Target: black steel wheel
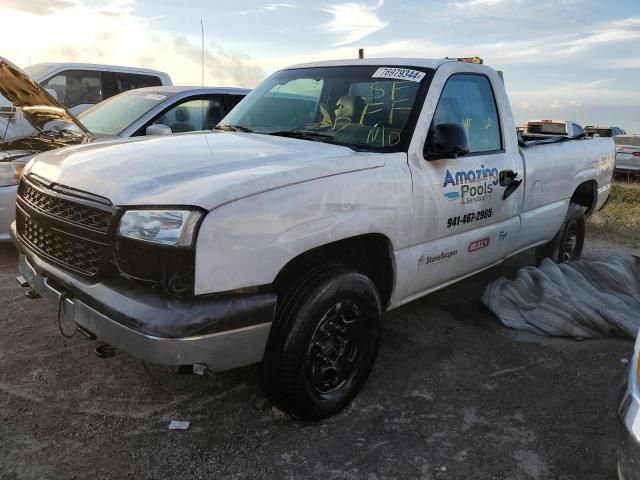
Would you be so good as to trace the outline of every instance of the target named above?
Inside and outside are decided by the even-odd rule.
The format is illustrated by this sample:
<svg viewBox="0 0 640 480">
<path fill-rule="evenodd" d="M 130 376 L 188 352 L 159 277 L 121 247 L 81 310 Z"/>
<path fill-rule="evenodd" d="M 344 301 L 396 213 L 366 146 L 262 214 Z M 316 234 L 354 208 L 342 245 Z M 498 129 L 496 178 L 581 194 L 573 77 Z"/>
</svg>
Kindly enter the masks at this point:
<svg viewBox="0 0 640 480">
<path fill-rule="evenodd" d="M 380 337 L 381 302 L 378 291 L 372 281 L 363 274 L 335 265 L 319 267 L 305 276 L 285 295 L 278 308 L 263 361 L 264 387 L 267 394 L 277 407 L 296 418 L 304 420 L 320 420 L 340 412 L 358 393 L 366 381 L 377 355 Z"/>
<path fill-rule="evenodd" d="M 306 361 L 306 373 L 312 386 L 320 393 L 325 393 L 335 390 L 345 383 L 359 368 L 364 356 L 367 338 L 366 331 L 367 325 L 358 304 L 352 301 L 339 301 L 327 311 L 318 324 L 309 345 Z"/>
<path fill-rule="evenodd" d="M 583 207 L 574 203 L 570 203 L 568 210 L 560 230 L 551 242 L 536 249 L 536 263 L 538 264 L 545 258 L 550 258 L 556 263 L 561 263 L 580 260 L 583 248 L 585 236 L 586 220 Z"/>
</svg>

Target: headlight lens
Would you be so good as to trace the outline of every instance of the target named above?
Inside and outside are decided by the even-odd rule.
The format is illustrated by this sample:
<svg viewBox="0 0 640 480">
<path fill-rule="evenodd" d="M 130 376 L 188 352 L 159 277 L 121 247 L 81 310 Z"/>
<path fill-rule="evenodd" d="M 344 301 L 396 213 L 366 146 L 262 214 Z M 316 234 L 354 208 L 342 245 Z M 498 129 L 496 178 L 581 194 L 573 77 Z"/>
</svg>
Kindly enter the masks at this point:
<svg viewBox="0 0 640 480">
<path fill-rule="evenodd" d="M 17 185 L 19 182 L 23 172 L 24 168 L 24 163 L 4 162 L 6 163 L 0 163 L 0 186 L 4 186 Z"/>
<path fill-rule="evenodd" d="M 125 212 L 118 226 L 118 232 L 120 236 L 148 242 L 166 245 L 187 247 L 192 245 L 195 229 L 202 215 L 200 211 L 186 210 L 130 210 Z"/>
</svg>

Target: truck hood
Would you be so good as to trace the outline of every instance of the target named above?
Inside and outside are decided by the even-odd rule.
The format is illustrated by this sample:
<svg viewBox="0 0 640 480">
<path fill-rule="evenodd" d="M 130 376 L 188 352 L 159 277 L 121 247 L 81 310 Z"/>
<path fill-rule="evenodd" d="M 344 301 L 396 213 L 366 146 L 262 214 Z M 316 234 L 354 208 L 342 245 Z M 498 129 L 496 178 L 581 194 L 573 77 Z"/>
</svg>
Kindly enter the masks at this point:
<svg viewBox="0 0 640 480">
<path fill-rule="evenodd" d="M 382 154 L 367 152 L 356 152 L 346 147 L 304 140 L 238 132 L 199 132 L 189 134 L 155 137 L 146 137 L 80 145 L 41 154 L 27 167 L 26 174 L 35 174 L 51 182 L 108 198 L 113 204 L 122 206 L 145 205 L 192 205 L 210 210 L 220 205 L 248 196 L 288 185 L 337 174 L 382 166 L 386 157 Z"/>
<path fill-rule="evenodd" d="M 49 128 L 48 124 L 55 121 L 61 121 L 67 124 L 75 124 L 88 140 L 91 136 L 90 132 L 61 104 L 40 85 L 19 68 L 5 58 L 0 57 L 0 94 L 12 103 L 14 107 L 21 110 L 25 118 L 36 130 L 41 131 Z"/>
</svg>

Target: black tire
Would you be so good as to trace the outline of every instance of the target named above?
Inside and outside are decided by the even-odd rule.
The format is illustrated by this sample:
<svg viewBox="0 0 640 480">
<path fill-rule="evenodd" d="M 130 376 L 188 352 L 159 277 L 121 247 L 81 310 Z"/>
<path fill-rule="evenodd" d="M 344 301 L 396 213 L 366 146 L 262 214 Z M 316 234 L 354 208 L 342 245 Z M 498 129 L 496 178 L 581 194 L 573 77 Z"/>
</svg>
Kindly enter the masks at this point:
<svg viewBox="0 0 640 480">
<path fill-rule="evenodd" d="M 553 240 L 546 244 L 536 248 L 535 252 L 536 258 L 536 264 L 539 265 L 544 258 L 549 258 L 556 263 L 561 263 L 580 260 L 584 244 L 586 220 L 583 207 L 575 203 L 570 203 L 563 224 Z"/>
<path fill-rule="evenodd" d="M 335 415 L 348 405 L 361 389 L 367 379 L 376 358 L 380 340 L 380 321 L 382 310 L 380 296 L 373 282 L 362 274 L 338 265 L 330 265 L 317 268 L 306 275 L 289 290 L 279 304 L 263 361 L 264 385 L 265 393 L 278 408 L 297 419 L 315 421 Z"/>
</svg>

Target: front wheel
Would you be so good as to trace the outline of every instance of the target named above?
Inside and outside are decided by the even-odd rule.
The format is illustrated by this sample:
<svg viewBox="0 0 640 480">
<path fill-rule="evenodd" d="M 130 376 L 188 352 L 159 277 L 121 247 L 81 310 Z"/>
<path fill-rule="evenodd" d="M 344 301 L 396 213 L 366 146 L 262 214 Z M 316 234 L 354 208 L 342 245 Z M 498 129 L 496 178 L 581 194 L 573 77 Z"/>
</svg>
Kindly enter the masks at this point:
<svg viewBox="0 0 640 480">
<path fill-rule="evenodd" d="M 556 263 L 561 263 L 580 260 L 583 248 L 585 236 L 586 220 L 583 208 L 579 205 L 575 203 L 570 203 L 568 210 L 560 230 L 551 242 L 536 248 L 536 264 L 539 264 L 545 258 L 549 258 Z"/>
<path fill-rule="evenodd" d="M 376 358 L 380 339 L 381 300 L 374 283 L 363 274 L 338 266 L 327 266 L 315 270 L 304 277 L 285 296 L 278 309 L 263 362 L 265 391 L 277 407 L 295 418 L 306 420 L 320 420 L 340 412 L 357 394 L 365 383 Z"/>
</svg>

